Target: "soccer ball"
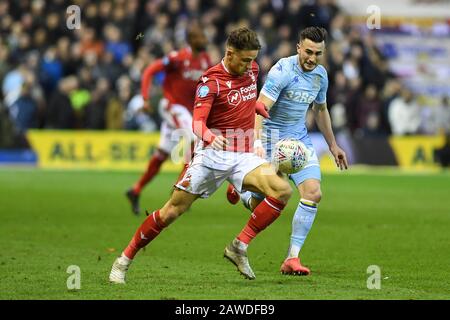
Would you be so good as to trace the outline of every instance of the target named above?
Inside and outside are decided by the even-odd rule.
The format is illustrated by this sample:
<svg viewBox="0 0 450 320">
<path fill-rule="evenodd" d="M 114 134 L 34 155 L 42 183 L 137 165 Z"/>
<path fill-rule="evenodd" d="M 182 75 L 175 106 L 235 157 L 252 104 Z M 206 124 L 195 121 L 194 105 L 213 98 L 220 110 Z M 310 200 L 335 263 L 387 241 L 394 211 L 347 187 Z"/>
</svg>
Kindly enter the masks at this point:
<svg viewBox="0 0 450 320">
<path fill-rule="evenodd" d="M 291 174 L 299 172 L 306 164 L 309 158 L 309 151 L 301 141 L 291 138 L 280 140 L 275 146 L 272 158 L 272 162 L 279 171 L 286 174 Z"/>
</svg>

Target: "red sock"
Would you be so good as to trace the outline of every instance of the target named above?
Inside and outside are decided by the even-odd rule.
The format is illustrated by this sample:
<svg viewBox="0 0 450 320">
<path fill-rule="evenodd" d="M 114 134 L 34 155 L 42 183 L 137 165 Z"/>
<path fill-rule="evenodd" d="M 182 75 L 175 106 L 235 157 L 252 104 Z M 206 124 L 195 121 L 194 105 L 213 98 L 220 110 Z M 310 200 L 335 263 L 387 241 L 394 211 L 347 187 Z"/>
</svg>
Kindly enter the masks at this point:
<svg viewBox="0 0 450 320">
<path fill-rule="evenodd" d="M 148 184 L 159 171 L 161 166 L 168 156 L 168 154 L 163 151 L 159 149 L 157 149 L 150 160 L 146 171 L 141 177 L 139 181 L 134 185 L 133 189 L 134 193 L 139 194 L 146 184 Z"/>
<path fill-rule="evenodd" d="M 247 224 L 238 236 L 237 238 L 244 243 L 249 244 L 252 239 L 260 232 L 263 230 L 279 217 L 281 212 L 285 206 L 284 203 L 274 198 L 267 196 L 254 210 Z"/>
<path fill-rule="evenodd" d="M 151 241 L 158 236 L 161 231 L 166 227 L 162 222 L 159 216 L 159 209 L 152 214 L 146 218 L 146 219 L 138 229 L 127 247 L 123 252 L 128 259 L 133 259 L 136 254 L 140 249 L 144 247 Z"/>
</svg>

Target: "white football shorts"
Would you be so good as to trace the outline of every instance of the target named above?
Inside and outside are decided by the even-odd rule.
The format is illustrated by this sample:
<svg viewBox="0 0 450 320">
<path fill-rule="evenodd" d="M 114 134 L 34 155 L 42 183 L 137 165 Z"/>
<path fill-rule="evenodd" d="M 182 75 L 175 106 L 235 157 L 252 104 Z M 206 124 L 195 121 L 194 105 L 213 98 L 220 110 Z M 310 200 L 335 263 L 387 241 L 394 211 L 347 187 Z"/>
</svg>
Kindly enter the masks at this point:
<svg viewBox="0 0 450 320">
<path fill-rule="evenodd" d="M 189 140 L 185 143 L 189 144 L 194 141 L 194 135 L 192 131 L 192 115 L 187 108 L 182 105 L 176 104 L 169 105 L 169 101 L 164 98 L 160 100 L 159 107 L 159 111 L 160 115 L 163 120 L 161 125 L 160 134 L 159 148 L 168 154 L 170 154 L 182 137 Z"/>
<path fill-rule="evenodd" d="M 238 192 L 242 192 L 242 187 L 245 176 L 254 169 L 267 162 L 253 153 L 224 151 L 218 151 L 211 148 L 206 148 L 195 153 L 184 175 L 176 185 L 176 187 L 192 194 L 196 194 L 203 198 L 206 198 L 213 194 L 222 184 L 226 180 L 235 186 Z"/>
</svg>

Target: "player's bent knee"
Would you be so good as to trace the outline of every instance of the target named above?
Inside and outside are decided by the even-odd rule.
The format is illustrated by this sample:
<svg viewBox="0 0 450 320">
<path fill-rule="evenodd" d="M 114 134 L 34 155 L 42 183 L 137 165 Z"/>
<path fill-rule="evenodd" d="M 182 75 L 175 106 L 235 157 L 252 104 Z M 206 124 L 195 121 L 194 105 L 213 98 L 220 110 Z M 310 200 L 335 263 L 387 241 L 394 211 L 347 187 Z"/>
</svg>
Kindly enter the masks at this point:
<svg viewBox="0 0 450 320">
<path fill-rule="evenodd" d="M 274 195 L 273 196 L 279 200 L 285 203 L 288 201 L 292 194 L 292 189 L 289 184 L 284 180 L 280 178 L 280 182 L 278 183 L 277 184 L 273 191 Z"/>
<path fill-rule="evenodd" d="M 303 197 L 304 199 L 315 202 L 315 203 L 319 203 L 321 201 L 322 195 L 320 188 L 315 190 L 307 191 Z"/>
</svg>

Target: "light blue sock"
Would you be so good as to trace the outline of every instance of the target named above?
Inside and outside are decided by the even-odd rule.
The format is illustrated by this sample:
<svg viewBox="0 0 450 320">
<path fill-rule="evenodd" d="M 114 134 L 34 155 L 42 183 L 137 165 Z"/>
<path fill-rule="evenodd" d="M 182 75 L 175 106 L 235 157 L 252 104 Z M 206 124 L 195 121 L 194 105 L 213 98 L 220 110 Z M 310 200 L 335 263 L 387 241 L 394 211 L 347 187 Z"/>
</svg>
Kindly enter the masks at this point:
<svg viewBox="0 0 450 320">
<path fill-rule="evenodd" d="M 245 192 L 240 193 L 240 197 L 244 205 L 247 209 L 251 210 L 250 205 L 250 203 L 249 203 L 252 197 L 252 192 L 248 191 L 243 191 Z"/>
<path fill-rule="evenodd" d="M 260 203 L 263 199 L 264 201 L 265 196 L 263 194 L 247 191 L 243 191 L 245 192 L 240 193 L 241 200 L 246 208 L 251 211 L 253 211 L 250 204 L 251 199 L 253 198 L 259 201 Z"/>
<path fill-rule="evenodd" d="M 310 230 L 314 221 L 317 211 L 317 203 L 305 199 L 301 199 L 298 206 L 293 218 L 292 223 L 292 229 L 291 240 L 289 249 L 288 254 L 288 258 L 297 258 L 301 249 Z"/>
</svg>

